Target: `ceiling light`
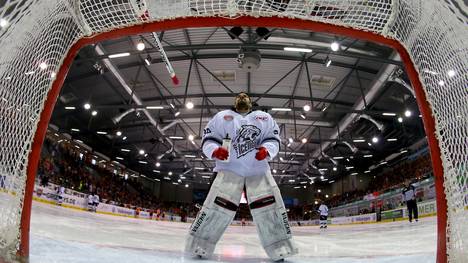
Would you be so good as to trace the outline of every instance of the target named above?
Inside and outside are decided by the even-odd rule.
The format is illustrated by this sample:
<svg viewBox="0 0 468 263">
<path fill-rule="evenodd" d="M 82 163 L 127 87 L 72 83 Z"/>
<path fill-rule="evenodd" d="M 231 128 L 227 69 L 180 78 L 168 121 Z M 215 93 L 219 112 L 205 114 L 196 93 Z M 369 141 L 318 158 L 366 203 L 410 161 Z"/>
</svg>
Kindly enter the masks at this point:
<svg viewBox="0 0 468 263">
<path fill-rule="evenodd" d="M 25 75 L 31 75 L 35 73 L 35 71 L 28 71 L 30 72 L 26 72 Z"/>
<path fill-rule="evenodd" d="M 173 115 L 176 117 L 180 115 L 180 111 L 178 111 Z"/>
<path fill-rule="evenodd" d="M 310 111 L 311 110 L 311 106 L 307 104 L 303 106 L 303 110 L 306 111 Z"/>
<path fill-rule="evenodd" d="M 321 168 L 317 170 L 321 171 L 327 171 L 329 169 L 325 168 Z"/>
<path fill-rule="evenodd" d="M 295 140 L 291 137 L 288 139 L 289 143 L 293 143 L 294 141 Z"/>
<path fill-rule="evenodd" d="M 397 119 L 399 123 L 402 123 L 403 122 L 403 118 L 402 117 L 398 117 L 398 119 Z"/>
<path fill-rule="evenodd" d="M 380 165 L 383 165 L 388 163 L 385 161 L 381 162 Z"/>
<path fill-rule="evenodd" d="M 183 140 L 184 138 L 185 137 L 177 136 L 169 136 L 170 139 Z"/>
<path fill-rule="evenodd" d="M 300 141 L 304 144 L 307 143 L 307 139 L 305 138 L 304 138 Z"/>
<path fill-rule="evenodd" d="M 153 170 L 153 172 L 157 173 L 161 173 L 160 172 L 159 170 Z"/>
<path fill-rule="evenodd" d="M 312 49 L 305 48 L 289 47 L 284 47 L 284 51 L 300 52 L 308 53 L 312 52 Z"/>
<path fill-rule="evenodd" d="M 121 53 L 113 54 L 109 55 L 108 58 L 116 58 L 129 56 L 131 54 L 128 52 L 123 52 L 125 53 Z"/>
<path fill-rule="evenodd" d="M 95 111 L 92 111 L 91 115 L 94 116 L 96 116 L 98 112 L 94 110 Z"/>
<path fill-rule="evenodd" d="M 168 177 L 164 177 L 165 180 L 170 180 L 170 178 Z"/>
<path fill-rule="evenodd" d="M 318 203 L 318 201 L 315 201 L 314 204 L 317 205 Z"/>
<path fill-rule="evenodd" d="M 139 152 L 140 155 L 144 155 L 145 153 L 146 152 L 142 149 L 140 149 Z"/>
<path fill-rule="evenodd" d="M 328 194 L 324 196 L 327 198 L 330 196 Z"/>
<path fill-rule="evenodd" d="M 121 151 L 126 152 L 130 152 L 130 150 L 128 149 L 122 148 Z"/>
<path fill-rule="evenodd" d="M 372 144 L 368 142 L 368 145 L 371 146 L 372 146 Z"/>
<path fill-rule="evenodd" d="M 89 110 L 91 107 L 92 106 L 88 103 L 85 103 L 83 106 L 85 110 Z"/>
<path fill-rule="evenodd" d="M 0 19 L 0 27 L 4 28 L 8 26 L 9 24 L 9 22 L 5 19 L 1 18 L 3 19 Z"/>
<path fill-rule="evenodd" d="M 328 58 L 325 63 L 325 66 L 328 67 L 331 65 L 332 61 L 332 60 Z"/>
<path fill-rule="evenodd" d="M 191 142 L 192 141 L 194 140 L 194 136 L 193 135 L 189 135 L 188 138 Z"/>
<path fill-rule="evenodd" d="M 189 158 L 196 158 L 196 155 L 184 155 L 184 157 Z"/>
<path fill-rule="evenodd" d="M 337 167 L 333 167 L 333 171 L 337 171 Z"/>
<path fill-rule="evenodd" d="M 144 42 L 140 41 L 141 42 L 138 42 L 136 46 L 137 50 L 142 51 L 145 49 L 145 45 Z"/>
<path fill-rule="evenodd" d="M 282 170 L 282 173 L 285 174 L 286 170 Z"/>
<path fill-rule="evenodd" d="M 190 101 L 186 103 L 186 108 L 189 109 L 193 109 L 194 107 L 194 106 L 193 102 L 190 102 Z"/>
<path fill-rule="evenodd" d="M 146 106 L 146 109 L 164 109 L 164 107 L 162 106 Z"/>
<path fill-rule="evenodd" d="M 108 132 L 102 131 L 97 131 L 97 134 L 106 135 L 107 133 Z"/>
<path fill-rule="evenodd" d="M 321 189 L 318 189 L 317 192 L 320 193 L 321 193 Z"/>
<path fill-rule="evenodd" d="M 170 172 L 168 172 L 168 175 L 171 176 L 173 174 L 170 170 Z"/>
<path fill-rule="evenodd" d="M 125 135 L 122 139 L 122 140 L 126 140 L 127 138 Z"/>
<path fill-rule="evenodd" d="M 116 134 L 116 136 L 121 136 L 122 134 L 122 132 L 121 131 L 117 131 Z"/>
<path fill-rule="evenodd" d="M 333 159 L 337 160 L 344 159 L 344 157 L 340 156 L 335 156 L 337 157 L 333 157 Z"/>
<path fill-rule="evenodd" d="M 363 139 L 354 139 L 353 142 L 365 142 L 365 140 Z"/>
<path fill-rule="evenodd" d="M 366 170 L 366 171 L 363 172 L 365 173 L 370 173 L 370 170 Z"/>
<path fill-rule="evenodd" d="M 330 46 L 331 50 L 335 52 L 339 50 L 340 49 L 340 45 L 339 43 L 335 41 L 336 42 L 332 42 Z"/>
<path fill-rule="evenodd" d="M 453 70 L 449 70 L 447 73 L 449 77 L 451 77 L 455 76 L 455 71 Z"/>
<path fill-rule="evenodd" d="M 324 176 L 320 176 L 320 179 L 323 180 L 324 178 Z"/>
<path fill-rule="evenodd" d="M 270 110 L 275 111 L 287 111 L 287 112 L 291 111 L 291 108 L 273 108 Z"/>
<path fill-rule="evenodd" d="M 382 113 L 383 116 L 396 116 L 396 113 L 390 113 L 384 112 L 386 113 Z"/>
<path fill-rule="evenodd" d="M 410 110 L 406 110 L 404 114 L 406 118 L 407 117 L 409 117 L 413 114 L 412 113 Z"/>
<path fill-rule="evenodd" d="M 124 158 L 120 157 L 114 157 L 119 160 L 124 160 Z"/>
<path fill-rule="evenodd" d="M 190 186 L 187 184 L 185 184 L 185 187 L 188 188 Z"/>
<path fill-rule="evenodd" d="M 281 157 L 279 158 L 281 162 L 285 162 L 284 161 L 283 157 Z"/>
<path fill-rule="evenodd" d="M 273 173 L 277 173 L 277 170 L 275 169 L 272 170 Z"/>
<path fill-rule="evenodd" d="M 445 84 L 446 83 L 442 80 L 441 80 L 437 83 L 441 86 L 444 86 Z"/>
<path fill-rule="evenodd" d="M 300 114 L 300 117 L 304 119 L 306 119 L 306 116 L 304 114 Z"/>
<path fill-rule="evenodd" d="M 372 140 L 373 143 L 377 143 L 379 141 L 378 137 L 373 137 Z"/>
<path fill-rule="evenodd" d="M 397 138 L 390 138 L 388 139 L 387 140 L 387 141 L 392 142 L 393 141 L 397 141 Z"/>
<path fill-rule="evenodd" d="M 155 166 L 156 164 L 156 167 L 160 167 L 161 166 L 160 162 L 156 162 Z"/>
<path fill-rule="evenodd" d="M 358 173 L 356 172 L 352 173 L 350 174 L 352 175 L 358 175 Z"/>
<path fill-rule="evenodd" d="M 137 161 L 142 164 L 147 164 L 147 162 L 145 161 Z"/>
<path fill-rule="evenodd" d="M 355 167 L 351 166 L 344 167 L 348 170 L 353 169 Z"/>
<path fill-rule="evenodd" d="M 368 154 L 370 155 L 365 155 L 362 157 L 366 158 L 370 158 L 374 155 Z"/>
<path fill-rule="evenodd" d="M 409 152 L 407 150 L 403 150 L 399 153 L 404 153 Z"/>
<path fill-rule="evenodd" d="M 151 65 L 151 59 L 148 55 L 148 57 L 144 59 L 144 63 L 145 62 L 147 66 Z"/>
<path fill-rule="evenodd" d="M 77 109 L 73 106 L 68 106 L 64 108 L 67 110 L 73 110 Z"/>
<path fill-rule="evenodd" d="M 71 131 L 78 132 L 81 130 L 75 128 L 71 128 Z"/>
<path fill-rule="evenodd" d="M 295 182 L 295 180 L 294 179 L 290 179 L 290 180 L 287 181 L 289 182 Z"/>
<path fill-rule="evenodd" d="M 39 67 L 41 70 L 45 70 L 48 66 L 45 62 L 41 62 L 39 65 Z"/>
</svg>

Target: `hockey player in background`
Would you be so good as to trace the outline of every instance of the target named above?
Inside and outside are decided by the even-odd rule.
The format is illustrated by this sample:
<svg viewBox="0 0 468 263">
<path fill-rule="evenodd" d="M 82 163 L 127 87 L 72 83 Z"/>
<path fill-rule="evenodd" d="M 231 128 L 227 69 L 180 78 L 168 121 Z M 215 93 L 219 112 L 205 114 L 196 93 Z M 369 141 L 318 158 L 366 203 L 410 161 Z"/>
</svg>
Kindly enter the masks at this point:
<svg viewBox="0 0 468 263">
<path fill-rule="evenodd" d="M 93 196 L 93 209 L 95 213 L 96 211 L 100 201 L 99 195 L 96 192 Z"/>
<path fill-rule="evenodd" d="M 65 188 L 62 186 L 58 186 L 57 189 L 57 205 L 61 206 L 62 205 L 65 191 Z"/>
<path fill-rule="evenodd" d="M 323 201 L 319 207 L 318 211 L 320 214 L 319 223 L 320 221 L 320 228 L 327 228 L 328 209 L 327 205 L 324 202 Z"/>
<path fill-rule="evenodd" d="M 204 131 L 202 146 L 203 152 L 208 158 L 216 160 L 216 166 L 214 170 L 217 174 L 202 208 L 190 228 L 185 250 L 192 255 L 202 257 L 209 257 L 213 254 L 216 244 L 236 214 L 242 193 L 245 188 L 250 210 L 258 232 L 261 243 L 269 257 L 275 261 L 283 259 L 297 253 L 298 251 L 292 239 L 291 231 L 286 210 L 278 187 L 271 174 L 268 161 L 272 159 L 277 155 L 280 145 L 280 138 L 278 126 L 270 114 L 260 111 L 252 111 L 252 102 L 249 96 L 244 92 L 237 94 L 233 110 L 225 110 L 218 113 L 209 122 Z"/>
<path fill-rule="evenodd" d="M 402 191 L 403 199 L 406 203 L 408 211 L 409 220 L 410 224 L 412 221 L 413 215 L 416 222 L 418 222 L 418 210 L 415 193 L 415 187 L 410 183 L 412 182 L 408 180 L 405 187 L 404 187 Z"/>
<path fill-rule="evenodd" d="M 88 195 L 88 211 L 92 212 L 94 211 L 93 198 L 94 200 L 93 196 L 94 197 L 93 193 L 92 193 Z"/>
</svg>

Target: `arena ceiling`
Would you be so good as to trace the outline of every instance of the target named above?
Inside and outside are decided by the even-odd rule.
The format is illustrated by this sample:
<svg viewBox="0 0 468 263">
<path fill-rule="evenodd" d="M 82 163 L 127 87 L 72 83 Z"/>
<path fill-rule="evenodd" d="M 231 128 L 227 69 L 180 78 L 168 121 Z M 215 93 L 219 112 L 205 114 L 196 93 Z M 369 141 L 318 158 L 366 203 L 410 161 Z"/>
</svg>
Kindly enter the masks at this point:
<svg viewBox="0 0 468 263">
<path fill-rule="evenodd" d="M 378 165 L 390 155 L 399 152 L 425 136 L 415 100 L 400 61 L 391 48 L 370 42 L 327 34 L 279 28 L 222 28 L 190 28 L 157 33 L 180 81 L 179 86 L 174 86 L 150 34 L 123 37 L 83 48 L 74 61 L 54 110 L 51 123 L 59 128 L 60 132 L 67 133 L 114 160 L 150 178 L 164 178 L 172 171 L 171 180 L 177 180 L 182 174 L 189 183 L 203 183 L 214 164 L 202 156 L 200 135 L 208 120 L 218 111 L 230 108 L 237 92 L 247 91 L 254 100 L 257 108 L 271 113 L 281 128 L 282 143 L 280 153 L 271 163 L 279 182 L 288 183 L 284 178 L 299 177 L 320 182 L 320 176 L 324 176 L 323 182 L 331 181 L 341 175 L 367 171 L 371 165 Z M 286 51 L 285 47 L 306 48 L 311 52 Z M 109 59 L 109 55 L 129 52 L 128 56 Z M 330 49 L 333 42 L 341 44 L 336 52 Z M 141 42 L 145 44 L 145 50 L 137 50 L 136 45 Z M 193 103 L 193 109 L 186 109 L 187 102 Z M 85 103 L 92 105 L 89 110 L 82 108 Z M 273 108 L 287 108 L 291 111 L 278 111 Z M 239 57 L 241 53 L 245 55 L 240 64 Z M 309 111 L 304 110 L 305 105 L 311 106 Z M 412 116 L 404 116 L 408 109 Z M 379 142 L 372 142 L 373 137 L 378 138 Z"/>
</svg>

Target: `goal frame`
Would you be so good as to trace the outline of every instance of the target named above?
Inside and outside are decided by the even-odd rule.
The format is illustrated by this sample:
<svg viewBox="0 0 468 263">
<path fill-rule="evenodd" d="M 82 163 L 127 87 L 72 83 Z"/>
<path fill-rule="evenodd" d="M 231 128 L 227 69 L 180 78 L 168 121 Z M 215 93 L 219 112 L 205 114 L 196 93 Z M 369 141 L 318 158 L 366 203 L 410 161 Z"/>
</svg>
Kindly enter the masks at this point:
<svg viewBox="0 0 468 263">
<path fill-rule="evenodd" d="M 36 130 L 28 159 L 26 185 L 21 217 L 19 249 L 17 253 L 19 257 L 27 260 L 29 256 L 29 243 L 30 223 L 34 183 L 40 158 L 41 149 L 52 113 L 67 74 L 75 57 L 81 48 L 87 45 L 97 43 L 104 40 L 113 39 L 125 36 L 167 30 L 173 30 L 187 28 L 189 24 L 192 27 L 248 26 L 259 27 L 279 27 L 291 29 L 307 30 L 313 32 L 330 33 L 378 43 L 394 48 L 400 56 L 415 92 L 417 103 L 421 113 L 431 155 L 436 191 L 437 217 L 437 253 L 436 258 L 438 263 L 447 263 L 447 204 L 444 185 L 443 167 L 441 157 L 441 152 L 436 134 L 435 121 L 418 73 L 406 48 L 398 41 L 375 33 L 343 26 L 329 24 L 320 22 L 303 20 L 298 18 L 291 18 L 274 16 L 266 17 L 241 16 L 236 18 L 210 17 L 190 17 L 170 19 L 143 24 L 136 25 L 96 34 L 90 37 L 85 37 L 75 42 L 68 51 L 48 93 Z"/>
</svg>

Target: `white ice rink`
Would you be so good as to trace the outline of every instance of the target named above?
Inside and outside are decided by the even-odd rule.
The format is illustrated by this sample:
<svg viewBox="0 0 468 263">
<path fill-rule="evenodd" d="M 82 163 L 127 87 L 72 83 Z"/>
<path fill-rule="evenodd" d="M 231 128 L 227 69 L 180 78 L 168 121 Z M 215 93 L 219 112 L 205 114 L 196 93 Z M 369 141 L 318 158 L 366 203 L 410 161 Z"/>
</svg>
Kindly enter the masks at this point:
<svg viewBox="0 0 468 263">
<path fill-rule="evenodd" d="M 214 258 L 210 260 L 199 260 L 184 256 L 183 251 L 185 236 L 189 227 L 187 223 L 161 222 L 104 215 L 72 210 L 34 202 L 33 207 L 31 227 L 31 263 L 45 262 L 49 263 L 54 262 L 149 262 L 153 263 L 178 262 L 270 262 L 262 248 L 256 234 L 255 227 L 230 226 L 216 248 Z M 293 227 L 293 234 L 300 251 L 297 256 L 289 258 L 284 262 L 325 262 L 329 263 L 342 262 L 352 263 L 363 262 L 435 262 L 436 244 L 436 217 L 431 217 L 412 224 L 404 222 L 347 226 L 330 226 L 325 232 L 315 227 Z"/>
</svg>

